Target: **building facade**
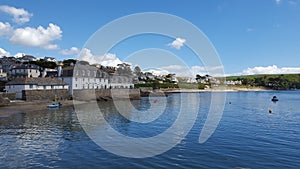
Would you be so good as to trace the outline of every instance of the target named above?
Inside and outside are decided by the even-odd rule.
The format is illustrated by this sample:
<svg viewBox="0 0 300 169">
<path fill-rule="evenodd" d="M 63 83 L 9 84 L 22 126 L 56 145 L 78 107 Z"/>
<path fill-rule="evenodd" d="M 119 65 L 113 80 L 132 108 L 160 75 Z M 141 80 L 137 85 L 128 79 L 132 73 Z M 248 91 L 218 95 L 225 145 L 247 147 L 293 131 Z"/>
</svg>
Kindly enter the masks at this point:
<svg viewBox="0 0 300 169">
<path fill-rule="evenodd" d="M 12 67 L 10 71 L 10 76 L 12 79 L 17 78 L 26 78 L 35 77 L 39 77 L 41 73 L 40 71 L 40 67 L 36 65 L 32 64 L 20 64 L 22 65 L 17 65 Z"/>
<path fill-rule="evenodd" d="M 58 92 L 60 91 L 58 90 L 67 90 L 69 87 L 69 85 L 58 78 L 15 78 L 15 79 L 9 82 L 5 85 L 5 90 L 8 92 L 16 93 L 16 97 L 17 99 L 21 99 L 24 98 L 22 92 L 28 90 L 54 90 Z"/>
<path fill-rule="evenodd" d="M 60 79 L 69 84 L 69 91 L 72 95 L 73 94 L 73 90 L 87 90 L 108 89 L 132 88 L 134 88 L 133 80 L 131 76 L 121 74 L 117 73 L 116 69 L 112 67 L 96 66 L 95 65 L 81 64 L 80 63 L 73 66 L 66 67 L 62 69 L 62 73 L 60 77 Z"/>
<path fill-rule="evenodd" d="M 73 66 L 66 67 L 62 69 L 62 73 L 60 77 L 60 79 L 69 84 L 69 91 L 72 95 L 73 90 L 95 89 L 108 89 L 109 87 L 108 80 L 109 82 L 108 75 L 108 74 L 102 70 L 94 66 L 77 64 Z"/>
</svg>

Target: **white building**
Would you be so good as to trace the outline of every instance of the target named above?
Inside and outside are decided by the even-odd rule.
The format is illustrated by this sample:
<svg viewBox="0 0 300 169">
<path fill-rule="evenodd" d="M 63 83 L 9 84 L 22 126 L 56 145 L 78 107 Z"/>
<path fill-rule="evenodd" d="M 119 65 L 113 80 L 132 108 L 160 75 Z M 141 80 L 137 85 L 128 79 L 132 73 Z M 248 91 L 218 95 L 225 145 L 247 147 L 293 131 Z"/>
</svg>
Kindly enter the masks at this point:
<svg viewBox="0 0 300 169">
<path fill-rule="evenodd" d="M 69 91 L 72 95 L 73 90 L 94 89 L 108 89 L 109 87 L 108 80 L 109 82 L 108 74 L 104 71 L 94 66 L 77 64 L 75 66 L 71 66 L 69 67 L 63 68 L 62 73 L 62 75 L 57 75 L 60 76 L 60 79 L 69 84 Z"/>
<path fill-rule="evenodd" d="M 13 78 L 24 78 L 28 77 L 26 78 L 33 77 L 39 77 L 40 75 L 40 67 L 36 65 L 32 64 L 22 64 L 14 66 L 13 66 L 10 71 L 10 76 Z"/>
<path fill-rule="evenodd" d="M 111 89 L 112 89 L 119 88 L 117 89 L 124 88 L 134 88 L 133 79 L 132 77 L 124 75 L 119 75 L 115 74 L 115 75 L 110 76 L 109 85 Z"/>
<path fill-rule="evenodd" d="M 7 92 L 11 92 L 16 93 L 16 97 L 17 99 L 21 99 L 23 98 L 22 93 L 23 90 L 53 90 L 68 89 L 69 87 L 69 85 L 61 80 L 57 78 L 17 78 L 9 82 L 5 85 L 5 89 Z"/>
<path fill-rule="evenodd" d="M 44 57 L 44 60 L 50 62 L 56 62 L 56 59 L 53 57 Z"/>
<path fill-rule="evenodd" d="M 86 89 L 86 90 L 90 89 L 94 90 L 101 89 L 130 88 L 134 88 L 133 80 L 132 77 L 125 75 L 121 75 L 117 73 L 115 68 L 111 67 L 89 65 L 85 63 L 83 64 L 79 63 L 74 66 L 65 67 L 62 71 L 62 75 L 57 75 L 61 78 L 60 79 L 69 84 L 69 90 L 70 94 L 73 94 L 73 90 L 82 90 Z"/>
<path fill-rule="evenodd" d="M 2 66 L 1 64 L 0 66 L 0 81 L 4 81 L 7 80 L 7 73 L 3 71 Z"/>
</svg>

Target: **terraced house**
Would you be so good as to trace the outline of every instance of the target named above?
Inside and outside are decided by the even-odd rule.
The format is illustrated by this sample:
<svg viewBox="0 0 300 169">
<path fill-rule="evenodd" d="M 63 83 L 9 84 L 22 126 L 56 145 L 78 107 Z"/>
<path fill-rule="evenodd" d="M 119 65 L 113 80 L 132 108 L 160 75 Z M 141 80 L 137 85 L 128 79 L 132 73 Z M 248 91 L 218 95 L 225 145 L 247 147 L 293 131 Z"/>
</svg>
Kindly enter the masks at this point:
<svg viewBox="0 0 300 169">
<path fill-rule="evenodd" d="M 36 78 L 17 78 L 9 82 L 5 85 L 5 89 L 7 92 L 16 93 L 16 99 L 19 99 L 28 100 L 29 97 L 38 97 L 39 100 L 54 98 L 55 95 L 60 95 L 63 93 L 68 92 L 69 85 L 58 78 L 40 78 L 34 77 Z M 62 91 L 65 90 L 65 92 Z"/>
<path fill-rule="evenodd" d="M 24 78 L 28 77 L 26 78 L 33 77 L 39 77 L 41 72 L 40 71 L 40 67 L 36 65 L 32 64 L 22 64 L 14 66 L 11 69 L 9 74 L 12 79 L 17 78 Z"/>
</svg>

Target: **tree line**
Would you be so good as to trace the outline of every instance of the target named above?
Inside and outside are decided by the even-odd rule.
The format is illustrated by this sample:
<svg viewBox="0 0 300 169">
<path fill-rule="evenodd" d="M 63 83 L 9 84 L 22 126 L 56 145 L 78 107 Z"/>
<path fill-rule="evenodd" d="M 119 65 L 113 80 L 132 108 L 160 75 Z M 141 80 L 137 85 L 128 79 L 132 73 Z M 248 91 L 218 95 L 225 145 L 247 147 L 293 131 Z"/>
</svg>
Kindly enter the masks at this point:
<svg viewBox="0 0 300 169">
<path fill-rule="evenodd" d="M 253 86 L 257 86 L 264 87 L 277 90 L 297 89 L 300 89 L 300 74 L 281 74 L 277 75 L 255 75 L 243 76 L 239 76 L 227 77 L 226 80 L 237 80 L 242 82 L 242 85 Z"/>
</svg>

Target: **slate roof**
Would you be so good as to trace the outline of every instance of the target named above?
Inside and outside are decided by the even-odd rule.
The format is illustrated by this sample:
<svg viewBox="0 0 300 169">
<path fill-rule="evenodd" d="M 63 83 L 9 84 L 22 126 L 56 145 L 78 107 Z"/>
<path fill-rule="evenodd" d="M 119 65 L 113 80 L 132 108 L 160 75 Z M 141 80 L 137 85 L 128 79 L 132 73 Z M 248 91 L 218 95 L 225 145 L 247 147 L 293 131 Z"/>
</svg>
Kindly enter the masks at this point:
<svg viewBox="0 0 300 169">
<path fill-rule="evenodd" d="M 31 85 L 29 84 L 36 85 L 44 86 L 53 85 L 67 85 L 69 84 L 65 82 L 58 78 L 41 78 L 35 77 L 37 78 L 17 78 L 7 83 L 7 85 Z"/>
<path fill-rule="evenodd" d="M 39 69 L 40 67 L 36 65 L 32 64 L 23 64 L 14 66 L 13 67 L 12 69 Z"/>
</svg>

